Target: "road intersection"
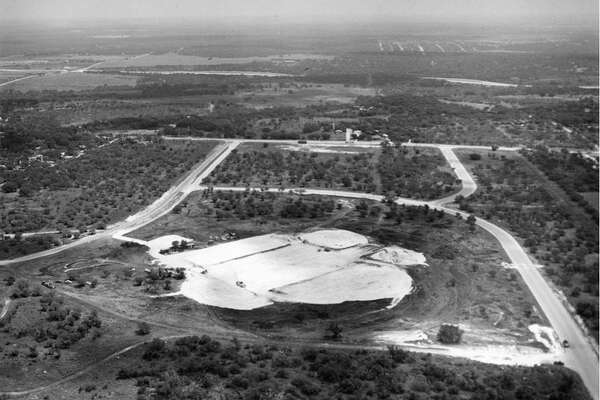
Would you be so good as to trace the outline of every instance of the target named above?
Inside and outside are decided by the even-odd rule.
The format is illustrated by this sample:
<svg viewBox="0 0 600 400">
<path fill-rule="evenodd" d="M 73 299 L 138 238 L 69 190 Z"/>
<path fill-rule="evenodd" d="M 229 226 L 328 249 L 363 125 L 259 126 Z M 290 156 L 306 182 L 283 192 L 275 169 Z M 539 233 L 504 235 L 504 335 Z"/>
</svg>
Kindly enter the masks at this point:
<svg viewBox="0 0 600 400">
<path fill-rule="evenodd" d="M 552 289 L 537 267 L 519 243 L 510 233 L 490 222 L 476 217 L 476 224 L 494 236 L 500 243 L 515 268 L 520 274 L 553 328 L 561 339 L 568 339 L 571 345 L 561 357 L 565 364 L 580 374 L 581 378 L 595 400 L 599 400 L 598 379 L 598 354 L 591 340 L 578 323 L 559 293 Z M 125 234 L 146 225 L 168 213 L 190 193 L 196 190 L 206 189 L 201 182 L 241 143 L 274 143 L 298 145 L 298 141 L 275 140 L 234 139 L 225 141 L 219 145 L 183 179 L 147 208 L 121 222 L 113 225 L 97 235 L 85 237 L 65 245 L 23 257 L 7 260 L 0 260 L 0 266 L 27 261 L 54 254 L 70 248 L 102 238 L 121 237 Z M 427 201 L 403 198 L 395 198 L 395 203 L 407 205 L 423 205 L 466 218 L 468 214 L 447 206 L 459 195 L 466 197 L 473 194 L 477 189 L 477 184 L 452 150 L 458 148 L 479 150 L 491 148 L 483 146 L 474 146 L 410 143 L 404 143 L 405 146 L 418 147 L 435 147 L 441 151 L 463 185 L 458 193 L 437 200 Z M 360 198 L 378 201 L 383 200 L 385 196 L 367 193 L 305 188 L 258 188 L 262 190 L 352 198 Z M 338 142 L 308 141 L 307 150 L 312 146 L 347 146 L 376 147 L 380 146 L 379 142 L 353 143 Z M 232 190 L 243 191 L 249 188 L 216 187 L 212 190 Z M 213 140 L 215 139 L 167 137 L 171 140 Z M 515 151 L 520 148 L 499 148 L 498 150 Z"/>
</svg>

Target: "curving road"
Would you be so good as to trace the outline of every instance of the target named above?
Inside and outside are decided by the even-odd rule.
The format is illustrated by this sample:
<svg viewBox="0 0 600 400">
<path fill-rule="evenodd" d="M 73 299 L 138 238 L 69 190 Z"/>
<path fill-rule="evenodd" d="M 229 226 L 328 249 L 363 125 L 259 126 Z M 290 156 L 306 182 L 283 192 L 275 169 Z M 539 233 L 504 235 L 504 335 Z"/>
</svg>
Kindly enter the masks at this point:
<svg viewBox="0 0 600 400">
<path fill-rule="evenodd" d="M 494 236 L 499 242 L 511 261 L 514 267 L 520 274 L 553 328 L 561 340 L 568 339 L 570 346 L 561 357 L 565 365 L 578 372 L 586 386 L 595 400 L 599 400 L 599 364 L 598 355 L 592 341 L 579 325 L 565 303 L 560 299 L 560 294 L 554 291 L 518 242 L 511 234 L 494 224 L 480 218 L 476 218 L 476 224 Z M 399 204 L 410 205 L 425 205 L 454 215 L 458 213 L 465 218 L 469 217 L 467 213 L 446 207 L 443 205 L 453 202 L 456 196 L 461 195 L 465 197 L 473 194 L 477 189 L 477 184 L 455 154 L 453 148 L 465 148 L 465 146 L 429 145 L 440 149 L 462 183 L 462 187 L 459 192 L 441 199 L 426 201 L 402 198 L 398 198 L 394 201 Z M 351 198 L 360 198 L 379 201 L 383 200 L 383 196 L 373 194 L 323 189 L 290 188 L 282 190 L 277 188 L 256 188 L 256 190 L 262 190 L 303 194 L 312 194 Z M 213 190 L 225 190 L 244 191 L 248 188 L 214 187 Z"/>
<path fill-rule="evenodd" d="M 239 145 L 239 141 L 229 141 L 218 145 L 209 153 L 203 161 L 193 168 L 191 172 L 177 184 L 170 189 L 148 207 L 134 215 L 129 217 L 124 221 L 111 225 L 104 230 L 93 235 L 83 237 L 70 243 L 39 252 L 16 258 L 4 260 L 0 260 L 0 266 L 12 264 L 31 260 L 55 254 L 71 248 L 97 240 L 102 238 L 107 239 L 116 234 L 123 234 L 130 232 L 151 222 L 170 212 L 175 206 L 185 198 L 190 191 L 196 190 L 200 182 L 207 176 L 230 154 L 233 149 Z"/>
<path fill-rule="evenodd" d="M 581 378 L 595 400 L 599 400 L 598 377 L 598 356 L 592 343 L 556 292 L 550 286 L 515 238 L 506 231 L 494 224 L 480 218 L 476 218 L 476 224 L 490 233 L 498 240 L 527 285 L 552 326 L 561 339 L 568 339 L 571 345 L 565 352 L 563 356 L 565 364 L 580 374 Z M 200 184 L 230 153 L 233 149 L 243 142 L 267 142 L 297 144 L 296 141 L 232 140 L 217 147 L 184 179 L 146 209 L 122 222 L 112 226 L 100 234 L 84 238 L 63 246 L 11 260 L 0 261 L 0 265 L 4 265 L 33 259 L 57 253 L 71 247 L 94 240 L 100 237 L 110 237 L 114 235 L 123 235 L 147 224 L 168 213 L 191 192 L 205 187 Z M 405 146 L 438 147 L 461 181 L 463 186 L 459 192 L 441 199 L 426 201 L 402 198 L 395 199 L 398 204 L 413 205 L 424 205 L 453 214 L 459 213 L 465 218 L 468 214 L 443 206 L 453 201 L 458 194 L 466 197 L 476 192 L 477 184 L 454 153 L 453 148 L 490 149 L 485 146 L 463 146 L 411 143 L 405 143 Z M 372 194 L 322 189 L 295 188 L 282 190 L 289 192 L 353 198 L 361 198 L 378 201 L 382 200 L 383 196 Z M 212 189 L 244 191 L 248 188 L 217 187 Z M 341 142 L 329 142 L 327 146 L 354 145 Z M 519 148 L 500 148 L 500 150 L 515 151 Z M 281 192 L 277 187 L 262 190 Z M 71 376 L 54 384 L 59 384 L 75 377 Z M 310 142 L 308 143 L 323 146 L 324 142 Z M 373 143 L 366 143 L 361 146 L 379 146 Z M 189 140 L 189 138 L 169 138 L 173 140 Z M 131 348 L 126 348 L 117 354 L 122 354 Z M 116 356 L 112 355 L 101 361 L 105 361 Z M 208 140 L 197 138 L 193 140 Z M 17 395 L 21 392 L 12 392 Z"/>
</svg>

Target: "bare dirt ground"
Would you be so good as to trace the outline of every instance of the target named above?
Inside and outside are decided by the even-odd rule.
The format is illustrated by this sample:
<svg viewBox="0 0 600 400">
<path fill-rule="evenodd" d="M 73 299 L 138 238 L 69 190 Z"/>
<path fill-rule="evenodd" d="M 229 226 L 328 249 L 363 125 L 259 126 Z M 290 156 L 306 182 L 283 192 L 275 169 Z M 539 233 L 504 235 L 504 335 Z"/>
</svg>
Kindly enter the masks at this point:
<svg viewBox="0 0 600 400">
<path fill-rule="evenodd" d="M 161 263 L 170 267 L 185 266 L 188 274 L 178 293 L 204 304 L 233 309 L 252 309 L 262 307 L 278 302 L 321 304 L 335 304 L 347 301 L 365 301 L 389 298 L 394 306 L 412 290 L 412 280 L 400 266 L 413 264 L 413 260 L 424 260 L 424 256 L 402 257 L 416 252 L 392 250 L 368 241 L 366 237 L 346 230 L 319 230 L 299 235 L 262 235 L 205 248 L 167 255 L 160 255 L 158 251 L 169 247 L 173 239 L 185 240 L 173 235 L 148 241 L 150 252 Z M 394 251 L 395 257 L 379 261 L 377 257 L 366 260 L 362 260 L 373 252 L 388 252 Z"/>
</svg>

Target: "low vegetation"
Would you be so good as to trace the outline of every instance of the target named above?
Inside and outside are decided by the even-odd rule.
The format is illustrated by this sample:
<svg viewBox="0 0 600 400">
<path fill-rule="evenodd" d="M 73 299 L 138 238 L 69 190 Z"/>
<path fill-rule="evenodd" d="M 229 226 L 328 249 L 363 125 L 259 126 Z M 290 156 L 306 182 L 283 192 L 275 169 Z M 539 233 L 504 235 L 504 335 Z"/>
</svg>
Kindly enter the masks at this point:
<svg viewBox="0 0 600 400">
<path fill-rule="evenodd" d="M 248 146 L 231 154 L 227 160 L 217 168 L 213 174 L 205 180 L 206 184 L 226 186 L 275 187 L 285 188 L 294 187 L 324 188 L 377 193 L 389 193 L 409 198 L 434 199 L 457 190 L 459 184 L 443 157 L 437 149 L 419 149 L 386 147 L 382 150 L 374 150 L 352 154 L 337 154 L 297 151 L 283 151 L 279 148 L 265 147 L 258 149 Z"/>
<path fill-rule="evenodd" d="M 576 203 L 588 213 L 594 220 L 598 221 L 598 212 L 596 207 L 588 202 L 581 194 L 592 192 L 598 193 L 599 189 L 597 161 L 587 158 L 580 153 L 576 152 L 570 152 L 566 150 L 558 151 L 550 151 L 546 148 L 541 146 L 531 150 L 524 152 L 525 157 L 529 160 L 547 176 L 551 180 L 559 185 L 566 193 L 572 201 Z"/>
<path fill-rule="evenodd" d="M 26 301 L 22 303 L 0 321 L 0 332 L 8 335 L 9 340 L 18 341 L 22 338 L 34 339 L 26 345 L 28 349 L 27 357 L 36 359 L 43 349 L 43 358 L 49 357 L 60 358 L 60 351 L 67 349 L 88 335 L 94 340 L 102 334 L 102 322 L 94 310 L 85 315 L 78 309 L 65 305 L 63 297 L 58 296 L 52 291 L 45 291 L 42 295 L 40 287 L 29 287 L 28 281 L 19 280 L 14 285 L 11 296 L 16 299 L 25 299 Z M 20 346 L 12 350 L 6 349 L 9 357 L 17 358 L 22 351 L 17 350 L 26 346 Z M 32 312 L 38 308 L 40 315 L 36 318 L 31 318 Z"/>
<path fill-rule="evenodd" d="M 260 149 L 256 149 L 250 146 L 245 146 L 232 153 L 215 171 L 205 182 L 216 185 L 264 187 L 315 187 L 340 189 L 369 192 L 375 192 L 377 188 L 371 172 L 374 168 L 375 160 L 374 153 L 342 154 L 332 154 L 314 153 L 299 151 L 284 151 L 280 148 L 267 147 Z"/>
<path fill-rule="evenodd" d="M 392 193 L 398 196 L 419 199 L 436 199 L 458 190 L 460 183 L 448 166 L 444 158 L 437 149 L 402 148 L 398 149 L 386 147 L 379 158 L 377 166 L 377 170 L 380 176 L 383 193 Z"/>
<path fill-rule="evenodd" d="M 2 170 L 0 176 L 5 179 L 0 210 L 0 228 L 7 232 L 24 232 L 45 229 L 62 231 L 66 237 L 93 229 L 102 229 L 108 224 L 124 218 L 150 203 L 164 193 L 177 179 L 190 170 L 193 165 L 203 159 L 213 146 L 214 142 L 188 143 L 184 142 L 168 143 L 158 139 L 147 141 L 128 139 L 119 139 L 113 144 L 82 151 L 80 157 L 61 160 L 51 164 L 41 161 L 37 161 L 22 169 Z M 4 247 L 14 245 L 8 242 Z"/>
<path fill-rule="evenodd" d="M 366 317 L 371 327 L 385 328 L 387 322 L 393 323 L 396 317 L 412 318 L 416 321 L 435 319 L 443 309 L 449 319 L 473 328 L 499 326 L 523 332 L 523 340 L 529 336 L 526 326 L 532 323 L 543 323 L 543 318 L 532 309 L 533 300 L 519 276 L 512 271 L 499 267 L 505 259 L 497 242 L 466 220 L 426 207 L 408 207 L 395 204 L 352 199 L 334 199 L 322 196 L 256 191 L 219 191 L 207 189 L 191 195 L 172 213 L 132 233 L 133 237 L 148 240 L 167 234 L 173 234 L 194 239 L 196 249 L 229 240 L 276 232 L 298 233 L 316 227 L 321 229 L 336 228 L 349 230 L 369 237 L 376 243 L 401 246 L 424 254 L 430 267 L 412 267 L 407 270 L 415 283 L 415 290 L 391 311 L 373 313 L 371 322 L 368 311 L 379 311 L 389 304 L 389 300 L 337 305 L 277 304 L 250 311 L 215 309 L 214 313 L 227 322 L 246 330 L 267 332 L 271 335 L 297 335 L 322 340 L 332 321 L 342 328 L 344 337 L 360 336 L 360 329 Z M 434 340 L 438 330 L 427 327 L 429 336 Z"/>
<path fill-rule="evenodd" d="M 248 399 L 280 398 L 341 399 L 371 399 L 402 398 L 418 400 L 433 399 L 457 399 L 468 398 L 478 400 L 498 398 L 531 399 L 590 399 L 576 374 L 561 366 L 505 367 L 501 370 L 491 365 L 411 353 L 392 346 L 387 352 L 361 350 L 347 351 L 308 348 L 300 349 L 258 344 L 242 346 L 235 338 L 230 342 L 221 342 L 206 336 L 190 336 L 166 342 L 157 338 L 145 345 L 140 358 L 118 371 L 116 379 L 134 379 L 138 390 L 138 399 L 193 399 L 220 396 Z"/>
<path fill-rule="evenodd" d="M 543 175 L 523 157 L 517 154 L 505 154 L 487 153 L 479 160 L 461 156 L 477 178 L 479 189 L 472 197 L 458 200 L 460 208 L 506 226 L 520 238 L 531 253 L 545 266 L 544 271 L 565 293 L 596 338 L 598 331 L 598 232 L 597 218 L 590 218 L 589 213 L 593 211 L 572 201 L 568 193 L 573 191 L 573 186 L 568 182 L 585 180 L 589 173 L 575 172 L 582 161 L 577 155 L 573 157 L 575 163 L 561 168 L 550 168 L 551 164 L 560 160 L 567 163 L 571 156 L 549 154 L 541 149 L 528 156 L 546 168 L 554 181 L 560 181 L 566 192 Z"/>
<path fill-rule="evenodd" d="M 8 238 L 0 241 L 0 259 L 5 259 L 17 257 L 45 250 L 61 244 L 63 242 L 55 235 L 37 235 L 33 237 L 25 238 L 18 234 L 12 239 Z"/>
</svg>

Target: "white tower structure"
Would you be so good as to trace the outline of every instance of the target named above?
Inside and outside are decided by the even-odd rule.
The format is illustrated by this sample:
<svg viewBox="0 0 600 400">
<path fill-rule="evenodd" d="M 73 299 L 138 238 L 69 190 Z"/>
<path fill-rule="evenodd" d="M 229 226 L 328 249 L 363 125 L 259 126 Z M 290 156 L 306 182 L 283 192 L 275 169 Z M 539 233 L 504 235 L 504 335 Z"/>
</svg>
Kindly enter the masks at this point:
<svg viewBox="0 0 600 400">
<path fill-rule="evenodd" d="M 345 140 L 348 144 L 351 140 L 351 138 L 353 131 L 351 128 L 346 128 L 346 131 Z"/>
</svg>

